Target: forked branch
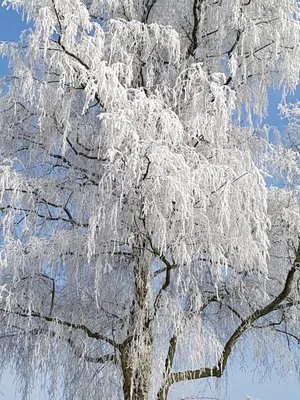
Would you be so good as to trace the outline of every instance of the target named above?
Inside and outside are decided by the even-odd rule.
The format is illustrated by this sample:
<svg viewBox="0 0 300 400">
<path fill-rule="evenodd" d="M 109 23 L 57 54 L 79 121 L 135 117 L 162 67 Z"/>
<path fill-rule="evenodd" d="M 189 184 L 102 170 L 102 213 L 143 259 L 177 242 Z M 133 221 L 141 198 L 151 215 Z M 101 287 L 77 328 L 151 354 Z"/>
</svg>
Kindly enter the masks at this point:
<svg viewBox="0 0 300 400">
<path fill-rule="evenodd" d="M 157 397 L 158 400 L 162 400 L 166 399 L 166 395 L 171 385 L 178 382 L 203 378 L 216 377 L 218 378 L 222 376 L 228 361 L 228 360 L 237 341 L 243 334 L 243 333 L 252 328 L 254 322 L 276 310 L 281 303 L 288 297 L 291 291 L 294 278 L 296 272 L 299 268 L 300 262 L 300 247 L 296 254 L 295 260 L 287 275 L 283 290 L 280 292 L 276 298 L 265 306 L 255 311 L 245 319 L 240 324 L 228 340 L 225 346 L 218 362 L 215 366 L 191 370 L 175 372 L 170 373 L 164 385 L 161 389 Z"/>
</svg>

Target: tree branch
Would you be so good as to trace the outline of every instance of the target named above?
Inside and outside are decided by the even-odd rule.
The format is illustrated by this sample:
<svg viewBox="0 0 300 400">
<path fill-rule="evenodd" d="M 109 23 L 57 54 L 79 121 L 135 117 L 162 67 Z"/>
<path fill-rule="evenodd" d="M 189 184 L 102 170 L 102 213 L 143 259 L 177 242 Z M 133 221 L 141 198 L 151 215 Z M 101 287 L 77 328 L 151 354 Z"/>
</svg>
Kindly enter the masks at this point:
<svg viewBox="0 0 300 400">
<path fill-rule="evenodd" d="M 51 322 L 64 326 L 77 330 L 81 330 L 90 338 L 91 338 L 103 341 L 109 344 L 115 348 L 119 350 L 121 345 L 117 343 L 113 340 L 103 335 L 98 332 L 93 332 L 86 326 L 82 324 L 77 324 L 73 323 L 51 316 L 44 316 L 37 312 L 33 311 L 26 310 L 18 311 L 13 311 L 4 309 L 0 309 L 0 312 L 17 315 L 28 318 L 32 317 L 39 318 L 44 321 Z"/>
<path fill-rule="evenodd" d="M 228 359 L 232 352 L 234 345 L 244 332 L 252 328 L 254 322 L 277 309 L 281 302 L 289 296 L 292 287 L 294 275 L 299 268 L 300 260 L 300 246 L 299 248 L 293 265 L 287 275 L 284 287 L 275 299 L 265 306 L 255 311 L 241 323 L 228 340 L 224 348 L 221 356 L 217 364 L 210 368 L 204 368 L 186 371 L 174 372 L 169 376 L 166 386 L 171 386 L 173 383 L 182 381 L 198 379 L 210 377 L 221 377 L 227 364 Z"/>
<path fill-rule="evenodd" d="M 154 254 L 160 258 L 160 259 L 165 265 L 164 271 L 166 274 L 164 283 L 160 289 L 155 299 L 154 304 L 154 317 L 156 314 L 158 309 L 159 301 L 161 297 L 163 292 L 167 289 L 170 283 L 171 277 L 171 270 L 175 268 L 176 268 L 175 264 L 171 264 L 165 257 L 165 256 L 158 251 L 158 249 L 154 248 L 152 244 L 150 239 L 149 238 L 151 248 L 152 248 Z M 154 275 L 157 276 L 158 274 Z"/>
<path fill-rule="evenodd" d="M 168 353 L 165 362 L 165 368 L 163 382 L 165 382 L 165 381 L 169 375 L 172 369 L 176 350 L 177 341 L 177 337 L 175 335 L 170 339 Z M 163 384 L 160 389 L 157 395 L 157 399 L 159 400 L 163 400 L 167 398 L 170 386 L 166 386 Z"/>
<path fill-rule="evenodd" d="M 55 0 L 52 0 L 52 2 L 54 10 L 58 24 L 60 31 L 59 33 L 58 31 L 58 40 L 56 41 L 52 39 L 52 43 L 53 42 L 59 45 L 65 54 L 67 55 L 88 71 L 90 71 L 90 68 L 88 64 L 82 60 L 79 56 L 68 50 L 62 42 L 63 29 L 62 26 L 59 14 L 56 7 Z M 101 101 L 99 96 L 96 92 L 95 94 L 95 98 L 96 100 L 100 105 L 103 110 L 105 110 L 104 104 Z M 85 89 L 86 85 L 82 83 L 82 88 Z"/>
<path fill-rule="evenodd" d="M 55 283 L 55 279 L 48 276 L 48 275 L 41 273 L 36 273 L 38 274 L 31 275 L 24 277 L 20 278 L 20 281 L 23 280 L 31 279 L 40 277 L 41 278 L 49 280 L 52 282 L 51 299 L 50 309 L 48 317 L 49 316 L 51 316 L 53 312 L 54 308 L 55 294 L 55 289 L 56 285 Z"/>
<path fill-rule="evenodd" d="M 67 338 L 53 331 L 44 329 L 35 329 L 31 331 L 30 330 L 29 334 L 38 335 L 43 334 L 47 335 L 47 334 L 53 337 L 55 337 L 69 344 L 72 349 L 74 350 L 74 354 L 80 358 L 84 358 L 85 361 L 93 363 L 101 363 L 103 364 L 114 360 L 114 357 L 115 358 L 113 354 L 106 354 L 102 356 L 97 357 L 89 356 L 86 354 L 81 352 L 74 342 L 71 338 Z"/>
<path fill-rule="evenodd" d="M 189 55 L 193 56 L 198 46 L 198 32 L 200 21 L 200 16 L 201 8 L 203 1 L 204 0 L 194 0 L 193 7 L 193 27 L 191 37 L 192 42 L 188 50 L 188 55 Z"/>
<path fill-rule="evenodd" d="M 142 20 L 143 23 L 148 23 L 149 16 L 154 6 L 157 2 L 157 0 L 148 0 L 146 5 L 145 6 L 144 14 Z"/>
</svg>

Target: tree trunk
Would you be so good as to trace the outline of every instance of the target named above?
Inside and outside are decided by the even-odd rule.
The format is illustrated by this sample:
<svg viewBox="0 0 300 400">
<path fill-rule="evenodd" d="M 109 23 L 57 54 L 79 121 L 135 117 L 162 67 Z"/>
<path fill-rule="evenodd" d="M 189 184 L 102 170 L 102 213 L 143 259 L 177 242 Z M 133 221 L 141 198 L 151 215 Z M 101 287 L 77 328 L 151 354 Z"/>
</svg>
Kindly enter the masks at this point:
<svg viewBox="0 0 300 400">
<path fill-rule="evenodd" d="M 147 337 L 145 334 L 145 339 L 142 345 L 139 339 L 138 344 L 144 347 L 140 353 L 138 368 L 132 369 L 130 360 L 131 348 L 132 346 L 136 346 L 134 339 L 128 344 L 121 349 L 121 361 L 123 376 L 123 384 L 124 400 L 147 400 L 150 388 L 151 373 L 152 363 L 152 358 L 153 342 L 152 337 L 149 336 L 149 332 L 147 332 Z"/>
<path fill-rule="evenodd" d="M 150 267 L 141 254 L 134 269 L 135 285 L 135 297 L 132 303 L 128 336 L 130 339 L 121 350 L 121 361 L 123 376 L 123 384 L 124 400 L 147 400 L 150 388 L 153 350 L 153 339 L 152 330 L 149 321 L 149 304 L 148 293 L 149 289 Z M 134 357 L 134 371 L 132 368 L 132 357 Z"/>
</svg>

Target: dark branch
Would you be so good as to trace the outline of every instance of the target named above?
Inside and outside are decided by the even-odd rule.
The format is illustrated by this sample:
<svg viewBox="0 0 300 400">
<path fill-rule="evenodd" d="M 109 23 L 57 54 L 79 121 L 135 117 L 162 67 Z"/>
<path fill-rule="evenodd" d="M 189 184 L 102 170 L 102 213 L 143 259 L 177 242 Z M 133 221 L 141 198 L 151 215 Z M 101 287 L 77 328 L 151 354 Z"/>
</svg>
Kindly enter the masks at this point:
<svg viewBox="0 0 300 400">
<path fill-rule="evenodd" d="M 45 321 L 54 323 L 74 329 L 83 331 L 89 338 L 91 338 L 103 341 L 109 344 L 118 350 L 120 348 L 120 344 L 117 343 L 113 340 L 103 335 L 98 332 L 94 332 L 86 326 L 82 324 L 77 324 L 73 323 L 57 318 L 50 316 L 45 316 L 37 312 L 33 311 L 26 310 L 18 311 L 13 311 L 4 309 L 0 309 L 0 312 L 17 315 L 28 318 L 32 317 L 39 318 Z"/>
<path fill-rule="evenodd" d="M 200 21 L 200 16 L 201 8 L 203 1 L 204 0 L 194 0 L 193 7 L 193 27 L 191 36 L 192 42 L 188 50 L 188 55 L 189 55 L 193 56 L 198 46 L 198 33 Z"/>
<path fill-rule="evenodd" d="M 43 334 L 45 335 L 49 335 L 65 342 L 73 349 L 75 355 L 79 357 L 79 358 L 83 358 L 85 361 L 93 363 L 101 363 L 103 364 L 114 360 L 114 358 L 115 358 L 113 354 L 106 354 L 102 356 L 96 357 L 90 356 L 80 350 L 76 345 L 74 341 L 70 338 L 65 337 L 53 331 L 44 329 L 35 329 L 31 331 L 30 330 L 29 334 L 34 335 L 39 335 Z M 26 332 L 23 333 L 26 334 Z"/>
<path fill-rule="evenodd" d="M 288 297 L 291 291 L 293 282 L 294 276 L 299 267 L 300 261 L 300 247 L 296 253 L 296 257 L 293 265 L 287 275 L 284 287 L 275 299 L 265 306 L 257 310 L 245 319 L 241 323 L 228 340 L 224 348 L 221 356 L 218 362 L 214 367 L 178 372 L 173 372 L 170 376 L 166 385 L 170 387 L 173 383 L 187 380 L 191 380 L 212 377 L 221 377 L 227 364 L 228 359 L 231 354 L 235 344 L 242 334 L 253 327 L 254 322 L 276 310 L 281 303 Z"/>
<path fill-rule="evenodd" d="M 177 341 L 177 337 L 175 335 L 170 339 L 168 353 L 165 362 L 165 367 L 163 383 L 167 379 L 172 369 L 176 350 Z M 157 399 L 160 400 L 165 400 L 167 397 L 170 386 L 166 386 L 163 384 L 159 391 L 157 395 Z"/>
</svg>

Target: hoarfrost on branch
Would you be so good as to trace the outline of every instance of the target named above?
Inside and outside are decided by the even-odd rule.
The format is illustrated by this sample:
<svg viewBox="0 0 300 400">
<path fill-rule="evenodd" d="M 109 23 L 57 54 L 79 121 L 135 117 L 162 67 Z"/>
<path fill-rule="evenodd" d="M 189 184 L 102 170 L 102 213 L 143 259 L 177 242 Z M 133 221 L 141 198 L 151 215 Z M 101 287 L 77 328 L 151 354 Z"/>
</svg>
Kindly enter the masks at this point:
<svg viewBox="0 0 300 400">
<path fill-rule="evenodd" d="M 299 3 L 295 0 L 56 0 L 6 0 L 3 4 L 20 12 L 32 24 L 17 43 L 1 43 L 1 53 L 10 58 L 10 74 L 1 81 L 0 115 L 1 139 L 0 192 L 1 199 L 0 342 L 3 368 L 15 365 L 24 398 L 29 400 L 38 370 L 44 378 L 53 399 L 63 390 L 63 399 L 82 399 L 167 400 L 171 386 L 183 381 L 222 376 L 233 351 L 244 352 L 244 343 L 251 343 L 251 355 L 259 366 L 268 365 L 275 355 L 288 369 L 300 367 L 294 345 L 300 342 L 299 249 L 300 218 L 299 199 L 299 104 L 282 106 L 282 113 L 291 120 L 285 137 L 270 141 L 268 129 L 253 129 L 252 118 L 266 116 L 268 88 L 280 88 L 284 96 L 297 88 L 300 68 L 299 36 Z M 265 184 L 271 176 L 272 185 Z"/>
</svg>

